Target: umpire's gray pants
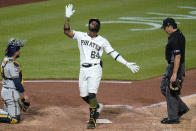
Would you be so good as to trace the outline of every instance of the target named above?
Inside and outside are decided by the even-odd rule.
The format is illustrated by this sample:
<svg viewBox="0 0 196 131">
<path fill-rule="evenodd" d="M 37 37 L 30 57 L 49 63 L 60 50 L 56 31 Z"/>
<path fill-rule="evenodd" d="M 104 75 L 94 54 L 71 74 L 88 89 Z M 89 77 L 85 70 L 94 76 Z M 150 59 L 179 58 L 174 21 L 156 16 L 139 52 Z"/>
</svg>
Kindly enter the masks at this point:
<svg viewBox="0 0 196 131">
<path fill-rule="evenodd" d="M 171 94 L 169 89 L 169 85 L 168 81 L 169 81 L 172 75 L 173 71 L 173 69 L 174 65 L 172 64 L 168 64 L 166 70 L 166 72 L 163 77 L 161 83 L 160 88 L 162 93 L 166 98 L 167 106 L 168 118 L 172 120 L 174 119 L 178 119 L 179 117 L 179 113 L 184 111 L 188 109 L 188 107 L 186 105 L 181 99 L 178 95 L 175 95 L 175 96 Z M 181 64 L 178 71 L 177 76 L 177 78 L 182 80 L 184 73 L 185 69 L 185 65 L 183 64 Z"/>
</svg>

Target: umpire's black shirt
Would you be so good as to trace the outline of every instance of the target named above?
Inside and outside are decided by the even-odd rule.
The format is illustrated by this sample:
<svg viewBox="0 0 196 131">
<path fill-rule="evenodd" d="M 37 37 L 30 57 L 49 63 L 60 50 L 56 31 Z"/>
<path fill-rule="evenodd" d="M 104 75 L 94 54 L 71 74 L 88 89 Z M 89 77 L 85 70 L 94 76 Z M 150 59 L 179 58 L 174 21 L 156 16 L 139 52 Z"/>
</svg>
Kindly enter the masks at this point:
<svg viewBox="0 0 196 131">
<path fill-rule="evenodd" d="M 174 62 L 174 56 L 180 54 L 181 54 L 181 58 L 180 63 L 183 64 L 185 59 L 185 38 L 181 31 L 178 28 L 178 30 L 172 33 L 168 38 L 168 42 L 165 49 L 165 54 L 166 60 L 167 60 L 169 64 Z"/>
</svg>

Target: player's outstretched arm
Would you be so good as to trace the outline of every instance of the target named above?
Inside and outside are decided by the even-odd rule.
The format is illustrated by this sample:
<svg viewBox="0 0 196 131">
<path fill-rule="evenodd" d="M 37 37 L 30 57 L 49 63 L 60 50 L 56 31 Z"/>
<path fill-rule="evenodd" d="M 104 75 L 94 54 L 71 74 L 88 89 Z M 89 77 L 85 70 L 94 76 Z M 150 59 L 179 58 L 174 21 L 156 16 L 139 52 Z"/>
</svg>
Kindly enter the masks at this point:
<svg viewBox="0 0 196 131">
<path fill-rule="evenodd" d="M 113 51 L 109 53 L 114 59 L 120 63 L 121 63 L 130 69 L 133 73 L 138 72 L 140 67 L 137 65 L 135 64 L 137 63 L 131 62 L 127 62 L 117 51 Z"/>
<path fill-rule="evenodd" d="M 73 38 L 74 34 L 72 30 L 70 29 L 69 20 L 70 22 L 70 17 L 74 14 L 75 10 L 73 10 L 73 6 L 74 5 L 70 4 L 66 6 L 65 7 L 65 19 L 64 30 L 64 34 L 71 38 Z"/>
</svg>

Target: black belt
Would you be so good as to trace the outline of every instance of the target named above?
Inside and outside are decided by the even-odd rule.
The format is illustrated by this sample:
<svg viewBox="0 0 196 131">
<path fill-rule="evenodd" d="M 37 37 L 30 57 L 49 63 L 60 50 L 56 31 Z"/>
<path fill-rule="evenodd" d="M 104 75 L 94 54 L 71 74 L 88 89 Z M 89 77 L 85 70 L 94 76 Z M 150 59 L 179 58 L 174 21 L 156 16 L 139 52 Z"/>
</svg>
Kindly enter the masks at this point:
<svg viewBox="0 0 196 131">
<path fill-rule="evenodd" d="M 16 89 L 14 88 L 4 87 L 2 88 L 9 89 Z"/>
<path fill-rule="evenodd" d="M 4 80 L 13 80 L 13 78 L 7 78 Z"/>
<path fill-rule="evenodd" d="M 93 64 L 85 63 L 81 65 L 83 66 L 82 67 L 88 68 L 94 66 L 99 64 L 97 63 Z"/>
</svg>

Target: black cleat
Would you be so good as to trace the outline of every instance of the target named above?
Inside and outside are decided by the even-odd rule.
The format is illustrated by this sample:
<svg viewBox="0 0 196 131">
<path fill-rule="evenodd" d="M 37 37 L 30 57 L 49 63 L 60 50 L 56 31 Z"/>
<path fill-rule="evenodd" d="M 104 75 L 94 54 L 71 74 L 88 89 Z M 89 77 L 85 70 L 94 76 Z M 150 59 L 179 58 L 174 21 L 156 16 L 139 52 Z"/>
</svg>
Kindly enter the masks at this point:
<svg viewBox="0 0 196 131">
<path fill-rule="evenodd" d="M 163 121 L 162 119 L 161 124 L 176 124 L 180 123 L 179 119 L 170 120 L 167 118 L 163 118 Z"/>
<path fill-rule="evenodd" d="M 178 113 L 179 118 L 183 115 L 187 113 L 189 110 L 189 108 L 187 108 L 187 109 L 183 111 Z"/>
</svg>

